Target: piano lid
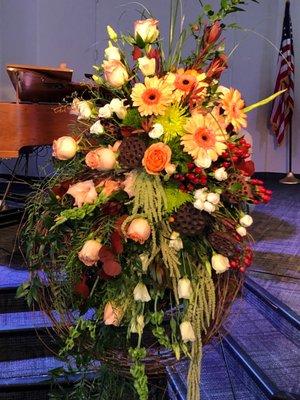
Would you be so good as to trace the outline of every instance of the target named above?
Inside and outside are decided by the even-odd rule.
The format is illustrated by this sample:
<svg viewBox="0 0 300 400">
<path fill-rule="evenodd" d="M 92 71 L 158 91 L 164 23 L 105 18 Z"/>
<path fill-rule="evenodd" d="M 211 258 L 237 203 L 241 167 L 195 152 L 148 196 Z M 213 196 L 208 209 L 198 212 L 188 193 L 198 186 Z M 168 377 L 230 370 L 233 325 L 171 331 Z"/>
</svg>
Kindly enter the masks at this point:
<svg viewBox="0 0 300 400">
<path fill-rule="evenodd" d="M 58 103 L 62 101 L 64 97 L 71 95 L 75 91 L 79 89 L 80 93 L 80 85 L 71 82 L 73 70 L 68 68 L 63 64 L 59 67 L 52 67 L 18 64 L 8 64 L 6 67 L 9 76 L 16 91 L 17 97 L 17 101 L 28 102 L 35 102 Z"/>
</svg>

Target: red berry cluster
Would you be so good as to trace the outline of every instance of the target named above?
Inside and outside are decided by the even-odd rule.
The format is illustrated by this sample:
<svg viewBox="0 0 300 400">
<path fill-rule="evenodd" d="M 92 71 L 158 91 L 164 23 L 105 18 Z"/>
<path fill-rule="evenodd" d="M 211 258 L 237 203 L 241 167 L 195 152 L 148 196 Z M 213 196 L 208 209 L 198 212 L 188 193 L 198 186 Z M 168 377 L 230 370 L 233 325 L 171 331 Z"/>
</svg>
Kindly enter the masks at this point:
<svg viewBox="0 0 300 400">
<path fill-rule="evenodd" d="M 254 186 L 253 195 L 254 193 L 254 199 L 252 200 L 253 204 L 266 203 L 268 203 L 270 200 L 272 195 L 272 191 L 265 188 L 264 186 L 264 182 L 258 179 L 252 179 L 248 182 Z"/>
<path fill-rule="evenodd" d="M 245 272 L 247 268 L 251 265 L 253 258 L 253 252 L 251 248 L 250 247 L 246 247 L 243 253 L 239 254 L 240 255 L 236 257 L 231 259 L 230 262 L 230 267 L 233 269 L 239 270 L 241 272 Z"/>
<path fill-rule="evenodd" d="M 186 192 L 190 192 L 200 188 L 206 185 L 207 181 L 207 177 L 204 172 L 200 167 L 198 167 L 193 163 L 188 163 L 187 165 L 188 169 L 188 173 L 180 173 L 174 174 L 173 179 L 174 177 L 175 181 L 179 184 L 179 189 L 182 191 Z"/>
<path fill-rule="evenodd" d="M 251 145 L 243 138 L 240 139 L 234 143 L 228 143 L 227 146 L 227 150 L 223 152 L 221 156 L 224 160 L 222 164 L 223 167 L 227 168 L 231 166 L 232 162 L 236 163 L 243 160 L 248 158 L 250 156 L 249 151 L 251 147 Z"/>
</svg>

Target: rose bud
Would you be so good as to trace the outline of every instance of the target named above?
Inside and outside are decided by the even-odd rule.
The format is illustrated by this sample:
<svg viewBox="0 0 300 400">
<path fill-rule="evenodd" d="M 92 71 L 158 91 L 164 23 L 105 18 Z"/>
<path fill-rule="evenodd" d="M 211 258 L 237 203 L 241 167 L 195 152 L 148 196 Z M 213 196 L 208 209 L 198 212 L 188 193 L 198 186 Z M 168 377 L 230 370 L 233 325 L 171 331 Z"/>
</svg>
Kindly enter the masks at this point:
<svg viewBox="0 0 300 400">
<path fill-rule="evenodd" d="M 116 88 L 120 88 L 128 81 L 129 77 L 128 72 L 125 66 L 121 61 L 117 60 L 105 60 L 102 65 L 104 73 L 104 76 L 107 82 L 112 86 Z"/>
<path fill-rule="evenodd" d="M 217 205 L 220 201 L 220 195 L 217 193 L 211 192 L 209 193 L 208 193 L 207 197 L 207 201 L 215 205 Z"/>
<path fill-rule="evenodd" d="M 189 342 L 194 342 L 196 339 L 194 331 L 192 326 L 190 322 L 189 321 L 185 321 L 180 324 L 180 329 L 182 340 L 185 343 L 191 341 Z"/>
<path fill-rule="evenodd" d="M 108 36 L 112 41 L 116 41 L 118 38 L 118 36 L 114 29 L 109 25 L 107 25 L 107 32 Z"/>
<path fill-rule="evenodd" d="M 156 61 L 155 58 L 149 58 L 146 56 L 145 56 L 138 59 L 138 64 L 139 68 L 144 76 L 150 76 L 155 74 L 156 65 Z"/>
<path fill-rule="evenodd" d="M 120 61 L 121 60 L 121 56 L 120 51 L 117 47 L 113 46 L 111 42 L 109 42 L 109 47 L 106 48 L 104 52 L 105 54 L 105 58 L 110 61 L 111 60 L 116 60 Z"/>
<path fill-rule="evenodd" d="M 85 161 L 87 166 L 92 169 L 96 169 L 102 171 L 108 171 L 113 169 L 116 163 L 116 156 L 115 152 L 111 149 L 107 148 L 97 148 L 99 149 L 92 150 L 86 154 Z"/>
<path fill-rule="evenodd" d="M 100 242 L 96 240 L 87 240 L 78 254 L 78 257 L 82 263 L 83 262 L 86 266 L 91 266 L 96 264 L 99 260 L 99 252 L 102 246 Z"/>
<path fill-rule="evenodd" d="M 239 221 L 240 225 L 247 228 L 248 227 L 252 225 L 253 221 L 253 219 L 250 215 L 246 214 L 240 218 Z"/>
<path fill-rule="evenodd" d="M 216 21 L 213 25 L 206 28 L 205 30 L 204 37 L 204 41 L 206 45 L 211 45 L 215 43 L 219 38 L 221 34 L 222 30 L 220 21 Z"/>
<path fill-rule="evenodd" d="M 155 123 L 153 126 L 153 127 L 149 132 L 148 134 L 150 138 L 155 139 L 156 139 L 162 136 L 164 132 L 164 128 L 163 127 L 160 123 Z"/>
<path fill-rule="evenodd" d="M 52 146 L 53 151 L 52 156 L 60 160 L 66 160 L 70 159 L 74 157 L 78 149 L 78 147 L 76 141 L 71 137 L 67 136 L 63 136 L 53 142 L 53 148 Z"/>
<path fill-rule="evenodd" d="M 227 179 L 228 177 L 228 175 L 224 167 L 223 167 L 216 169 L 214 172 L 214 178 L 219 181 L 223 181 Z"/>
<path fill-rule="evenodd" d="M 134 26 L 134 36 L 137 41 L 138 37 L 138 36 L 142 39 L 144 43 L 151 43 L 155 42 L 155 41 L 159 35 L 159 31 L 157 27 L 159 21 L 155 19 L 150 18 L 148 19 L 135 21 Z"/>
<path fill-rule="evenodd" d="M 98 194 L 95 188 L 94 184 L 92 180 L 87 180 L 89 181 L 85 181 L 79 182 L 73 185 L 71 185 L 66 193 L 69 194 L 74 197 L 74 206 L 76 206 L 80 208 L 84 204 L 93 204 L 97 198 Z"/>
<path fill-rule="evenodd" d="M 147 220 L 143 218 L 135 218 L 130 224 L 127 230 L 127 237 L 133 240 L 142 244 L 147 240 L 149 239 L 151 232 L 151 228 Z"/>
<path fill-rule="evenodd" d="M 147 287 L 142 283 L 141 282 L 137 284 L 135 288 L 134 287 L 133 296 L 135 301 L 148 302 L 151 300 Z"/>
<path fill-rule="evenodd" d="M 228 258 L 220 254 L 214 254 L 211 259 L 212 268 L 216 271 L 217 274 L 222 273 L 229 269 L 230 266 Z"/>
<path fill-rule="evenodd" d="M 99 135 L 103 133 L 104 133 L 104 128 L 99 120 L 95 122 L 90 128 L 90 132 L 91 134 L 95 134 Z"/>
<path fill-rule="evenodd" d="M 191 283 L 189 279 L 187 278 L 180 278 L 178 282 L 178 294 L 179 298 L 188 299 L 189 299 L 192 293 L 193 292 Z"/>
<path fill-rule="evenodd" d="M 104 312 L 103 321 L 105 325 L 110 325 L 119 326 L 121 322 L 123 315 L 124 315 L 124 311 L 119 307 L 110 302 L 109 302 L 105 305 Z"/>
<path fill-rule="evenodd" d="M 239 226 L 236 228 L 236 232 L 242 237 L 246 236 L 247 235 L 247 231 L 245 227 L 241 226 Z"/>
</svg>

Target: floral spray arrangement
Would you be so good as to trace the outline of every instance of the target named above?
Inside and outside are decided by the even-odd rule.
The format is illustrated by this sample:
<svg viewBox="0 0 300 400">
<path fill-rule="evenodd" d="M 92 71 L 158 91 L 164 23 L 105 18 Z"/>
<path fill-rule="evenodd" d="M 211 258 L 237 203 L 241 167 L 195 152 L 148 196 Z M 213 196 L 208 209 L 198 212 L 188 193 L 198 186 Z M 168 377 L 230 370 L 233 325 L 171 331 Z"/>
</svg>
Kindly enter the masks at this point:
<svg viewBox="0 0 300 400">
<path fill-rule="evenodd" d="M 131 374 L 136 392 L 141 400 L 149 399 L 147 376 L 158 374 L 170 363 L 185 357 L 191 360 L 188 375 L 188 400 L 199 400 L 200 367 L 202 346 L 216 333 L 243 281 L 243 274 L 252 262 L 251 238 L 246 229 L 254 222 L 247 212 L 247 204 L 267 203 L 271 195 L 260 180 L 251 178 L 255 166 L 249 158 L 250 145 L 239 131 L 247 126 L 247 113 L 253 108 L 272 100 L 274 96 L 247 107 L 238 89 L 220 86 L 220 76 L 228 66 L 222 36 L 223 30 L 230 28 L 221 21 L 229 14 L 239 10 L 246 0 L 222 0 L 218 11 L 206 4 L 195 23 L 180 28 L 179 37 L 175 40 L 175 26 L 180 2 L 172 1 L 169 52 L 168 58 L 163 49 L 158 20 L 151 17 L 135 21 L 133 34 L 120 35 L 111 26 L 106 27 L 109 39 L 102 63 L 95 67 L 89 100 L 74 98 L 71 109 L 79 118 L 73 133 L 55 140 L 53 146 L 56 171 L 36 192 L 27 207 L 28 218 L 23 233 L 32 280 L 21 289 L 30 301 L 36 298 L 54 320 L 53 309 L 61 316 L 55 321 L 64 343 L 60 355 L 81 354 L 81 363 L 85 354 L 108 363 L 113 368 Z M 185 41 L 189 36 L 195 39 L 195 50 L 186 58 L 182 58 L 181 51 Z M 39 270 L 46 272 L 47 280 L 42 280 Z M 93 315 L 88 318 L 84 316 L 87 310 L 93 310 Z"/>
</svg>

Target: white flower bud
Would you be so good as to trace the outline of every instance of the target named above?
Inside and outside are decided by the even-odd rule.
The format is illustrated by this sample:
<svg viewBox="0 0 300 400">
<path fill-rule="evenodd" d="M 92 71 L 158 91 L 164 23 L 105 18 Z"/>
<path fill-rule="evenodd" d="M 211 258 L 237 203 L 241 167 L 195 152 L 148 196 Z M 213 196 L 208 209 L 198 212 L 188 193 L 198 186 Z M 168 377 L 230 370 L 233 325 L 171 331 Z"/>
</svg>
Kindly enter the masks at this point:
<svg viewBox="0 0 300 400">
<path fill-rule="evenodd" d="M 167 173 L 169 175 L 173 175 L 176 171 L 176 165 L 171 163 L 169 164 L 165 167 L 166 174 Z"/>
<path fill-rule="evenodd" d="M 138 333 L 138 334 L 142 333 L 143 330 L 145 325 L 144 320 L 144 316 L 141 314 L 136 317 L 136 320 L 132 320 L 130 329 L 131 333 Z"/>
<path fill-rule="evenodd" d="M 190 322 L 189 321 L 185 321 L 180 324 L 180 329 L 182 340 L 185 343 L 191 341 L 189 342 L 194 342 L 196 339 L 194 331 L 192 326 Z"/>
<path fill-rule="evenodd" d="M 106 48 L 104 52 L 105 54 L 105 58 L 108 60 L 116 60 L 120 61 L 121 60 L 121 56 L 120 51 L 117 47 L 113 46 L 111 42 L 109 42 L 109 47 Z"/>
<path fill-rule="evenodd" d="M 110 108 L 112 112 L 115 112 L 118 117 L 118 118 L 123 119 L 126 117 L 127 111 L 126 106 L 124 106 L 124 101 L 126 100 L 121 100 L 117 98 L 115 98 L 111 100 L 110 104 Z"/>
<path fill-rule="evenodd" d="M 155 74 L 156 65 L 156 61 L 155 58 L 149 58 L 146 56 L 145 56 L 138 59 L 138 65 L 140 69 L 144 76 L 150 76 Z"/>
<path fill-rule="evenodd" d="M 99 108 L 98 116 L 101 118 L 111 118 L 112 114 L 112 111 L 109 104 L 107 104 L 104 106 Z"/>
<path fill-rule="evenodd" d="M 174 248 L 177 251 L 181 251 L 179 250 L 183 249 L 183 243 L 178 232 L 173 231 L 170 238 L 169 246 L 170 248 Z"/>
<path fill-rule="evenodd" d="M 90 128 L 90 133 L 95 134 L 100 134 L 104 133 L 104 128 L 100 122 L 99 120 L 95 122 Z"/>
<path fill-rule="evenodd" d="M 222 167 L 215 170 L 214 175 L 215 179 L 219 181 L 223 181 L 227 179 L 228 177 L 228 175 L 224 167 Z"/>
<path fill-rule="evenodd" d="M 164 132 L 164 130 L 163 126 L 159 123 L 155 123 L 153 126 L 152 130 L 148 133 L 149 137 L 153 139 L 156 139 L 162 136 Z"/>
<path fill-rule="evenodd" d="M 217 193 L 216 193 L 210 192 L 212 193 L 208 193 L 207 197 L 207 201 L 215 205 L 217 205 L 220 201 L 220 195 Z"/>
<path fill-rule="evenodd" d="M 133 292 L 134 300 L 136 301 L 147 302 L 151 300 L 147 287 L 142 283 L 141 282 L 137 284 Z"/>
<path fill-rule="evenodd" d="M 87 101 L 80 101 L 77 106 L 79 111 L 78 120 L 83 120 L 91 118 L 92 112 L 90 105 Z"/>
<path fill-rule="evenodd" d="M 208 212 L 209 213 L 213 213 L 216 209 L 215 205 L 209 202 L 210 201 L 205 201 L 203 207 L 204 211 Z"/>
<path fill-rule="evenodd" d="M 197 199 L 193 204 L 196 209 L 200 210 L 204 210 L 204 201 L 200 200 L 202 199 Z"/>
<path fill-rule="evenodd" d="M 217 274 L 222 273 L 229 269 L 230 266 L 228 258 L 220 254 L 214 254 L 212 257 L 211 261 L 212 267 L 216 272 Z"/>
<path fill-rule="evenodd" d="M 246 236 L 247 235 L 247 231 L 245 227 L 241 226 L 238 226 L 236 229 L 237 233 L 242 237 Z"/>
<path fill-rule="evenodd" d="M 188 299 L 189 299 L 192 293 L 192 286 L 190 280 L 187 278 L 180 278 L 178 282 L 178 294 L 179 298 Z"/>
<path fill-rule="evenodd" d="M 199 189 L 194 192 L 194 197 L 197 199 L 199 199 L 203 201 L 203 202 L 207 199 L 208 191 L 207 193 L 207 188 L 201 188 L 203 189 Z"/>
<path fill-rule="evenodd" d="M 248 227 L 252 225 L 253 221 L 253 219 L 250 215 L 246 214 L 240 218 L 239 221 L 240 225 L 244 227 Z"/>
<path fill-rule="evenodd" d="M 143 253 L 139 255 L 140 260 L 142 264 L 142 268 L 143 272 L 147 272 L 147 271 L 149 264 L 149 258 L 147 253 Z"/>
<path fill-rule="evenodd" d="M 109 37 L 112 41 L 116 41 L 118 38 L 118 36 L 114 29 L 109 25 L 107 25 L 107 32 Z"/>
<path fill-rule="evenodd" d="M 211 158 L 207 155 L 201 155 L 201 158 L 198 158 L 194 160 L 194 162 L 197 167 L 201 167 L 201 168 L 205 169 L 210 167 L 212 162 Z"/>
</svg>

